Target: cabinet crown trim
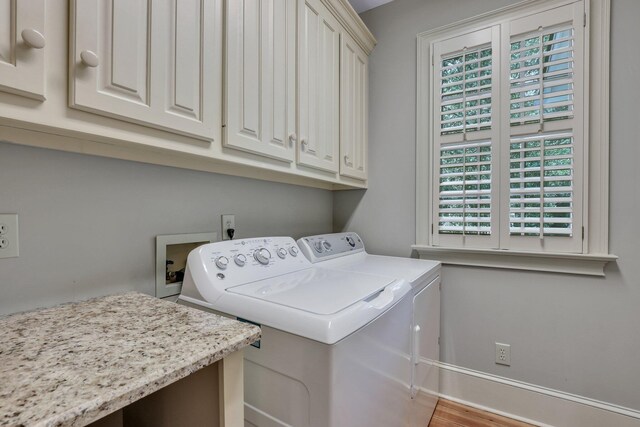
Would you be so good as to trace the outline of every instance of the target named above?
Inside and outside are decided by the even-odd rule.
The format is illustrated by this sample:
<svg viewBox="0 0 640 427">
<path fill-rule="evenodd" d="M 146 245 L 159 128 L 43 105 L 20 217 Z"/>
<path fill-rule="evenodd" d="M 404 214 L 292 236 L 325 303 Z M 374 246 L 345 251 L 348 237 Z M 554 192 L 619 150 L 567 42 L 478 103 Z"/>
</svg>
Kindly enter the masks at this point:
<svg viewBox="0 0 640 427">
<path fill-rule="evenodd" d="M 328 8 L 340 23 L 359 45 L 364 51 L 369 56 L 377 43 L 377 41 L 360 17 L 347 0 L 321 0 L 324 5 Z"/>
</svg>

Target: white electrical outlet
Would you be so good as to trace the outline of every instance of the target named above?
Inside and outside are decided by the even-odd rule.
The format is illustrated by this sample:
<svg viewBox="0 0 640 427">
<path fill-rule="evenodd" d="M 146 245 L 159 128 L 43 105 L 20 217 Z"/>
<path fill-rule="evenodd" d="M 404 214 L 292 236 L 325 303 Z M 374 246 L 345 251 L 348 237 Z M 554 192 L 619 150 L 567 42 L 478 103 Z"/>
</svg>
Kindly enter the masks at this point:
<svg viewBox="0 0 640 427">
<path fill-rule="evenodd" d="M 17 214 L 0 214 L 0 258 L 5 258 L 18 257 L 19 253 L 18 230 L 18 218 Z"/>
<path fill-rule="evenodd" d="M 228 240 L 230 239 L 229 235 L 227 231 L 229 229 L 234 229 L 235 231 L 235 215 L 228 214 L 224 214 L 223 216 L 222 214 L 222 239 L 224 240 Z"/>
<path fill-rule="evenodd" d="M 495 363 L 503 365 L 510 366 L 510 359 L 511 361 L 510 352 L 510 344 L 495 343 L 496 348 L 495 355 Z"/>
</svg>

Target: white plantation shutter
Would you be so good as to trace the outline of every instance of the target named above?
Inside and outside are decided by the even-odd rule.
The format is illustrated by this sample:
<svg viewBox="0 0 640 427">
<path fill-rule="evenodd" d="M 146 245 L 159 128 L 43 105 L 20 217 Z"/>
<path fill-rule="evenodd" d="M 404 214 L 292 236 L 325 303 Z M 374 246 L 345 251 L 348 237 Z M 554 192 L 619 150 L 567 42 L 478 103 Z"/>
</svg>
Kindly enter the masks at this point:
<svg viewBox="0 0 640 427">
<path fill-rule="evenodd" d="M 569 237 L 573 234 L 574 186 L 574 140 L 570 133 L 563 134 L 537 135 L 511 139 L 510 147 L 509 231 L 511 235 L 528 236 L 540 236 L 541 230 L 543 236 L 558 236 Z"/>
<path fill-rule="evenodd" d="M 441 59 L 440 79 L 440 131 L 441 135 L 464 133 L 491 128 L 492 68 L 492 50 L 490 43 L 485 46 L 465 50 Z"/>
<path fill-rule="evenodd" d="M 434 226 L 433 240 L 435 245 L 450 245 L 470 247 L 487 247 L 496 246 L 498 241 L 498 229 L 495 219 L 498 213 L 497 195 L 498 181 L 495 172 L 499 158 L 496 147 L 499 129 L 494 123 L 497 112 L 498 94 L 495 74 L 498 67 L 496 59 L 499 34 L 496 26 L 442 41 L 434 45 L 434 103 L 434 147 L 438 162 L 434 170 L 433 214 Z"/>
<path fill-rule="evenodd" d="M 451 144 L 441 147 L 440 154 L 439 215 L 438 234 L 467 235 L 491 235 L 491 141 L 480 141 L 463 144 Z"/>
<path fill-rule="evenodd" d="M 531 123 L 537 123 L 573 117 L 574 51 L 573 26 L 562 25 L 562 26 L 512 38 L 510 46 L 510 126 L 515 126 Z"/>
<path fill-rule="evenodd" d="M 582 211 L 584 136 L 584 89 L 583 85 L 584 65 L 583 3 L 579 2 L 512 21 L 502 47 L 503 57 L 508 59 L 503 66 L 502 97 L 504 105 L 509 105 L 503 124 L 503 167 L 501 199 L 503 216 L 500 247 L 510 249 L 568 252 L 582 252 Z"/>
<path fill-rule="evenodd" d="M 431 71 L 433 164 L 431 243 L 436 246 L 554 252 L 583 252 L 583 210 L 587 121 L 585 117 L 585 5 L 581 0 L 501 22 L 494 26 L 433 42 Z"/>
</svg>

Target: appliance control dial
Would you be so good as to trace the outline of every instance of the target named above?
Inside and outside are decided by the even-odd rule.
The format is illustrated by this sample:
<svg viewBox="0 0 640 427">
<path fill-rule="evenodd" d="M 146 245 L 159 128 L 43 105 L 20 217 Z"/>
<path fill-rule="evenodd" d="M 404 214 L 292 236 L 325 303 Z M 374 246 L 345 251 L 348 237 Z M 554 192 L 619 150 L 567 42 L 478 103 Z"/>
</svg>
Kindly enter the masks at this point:
<svg viewBox="0 0 640 427">
<path fill-rule="evenodd" d="M 324 240 L 323 239 L 322 244 L 323 248 L 328 251 L 331 250 L 332 246 L 328 241 Z"/>
<path fill-rule="evenodd" d="M 284 259 L 285 258 L 287 254 L 287 250 L 284 248 L 279 248 L 277 251 L 278 256 L 282 259 Z"/>
<path fill-rule="evenodd" d="M 220 256 L 216 258 L 215 263 L 218 268 L 222 270 L 226 269 L 228 267 L 229 261 L 227 257 L 223 256 Z"/>
<path fill-rule="evenodd" d="M 322 244 L 322 241 L 318 241 L 314 242 L 314 249 L 317 251 L 315 252 L 322 253 L 324 250 L 324 248 Z"/>
<path fill-rule="evenodd" d="M 242 267 L 246 264 L 246 259 L 245 255 L 241 254 L 236 254 L 234 257 L 234 261 L 237 266 Z"/>
<path fill-rule="evenodd" d="M 354 240 L 351 236 L 346 236 L 346 240 L 348 244 L 352 247 L 355 247 L 356 245 L 355 241 Z"/>
<path fill-rule="evenodd" d="M 297 247 L 293 246 L 292 245 L 289 249 L 289 254 L 290 252 L 291 256 L 295 257 L 297 256 L 299 251 Z"/>
<path fill-rule="evenodd" d="M 254 253 L 254 258 L 261 264 L 266 265 L 268 264 L 271 257 L 271 254 L 268 249 L 264 248 L 258 248 Z"/>
</svg>

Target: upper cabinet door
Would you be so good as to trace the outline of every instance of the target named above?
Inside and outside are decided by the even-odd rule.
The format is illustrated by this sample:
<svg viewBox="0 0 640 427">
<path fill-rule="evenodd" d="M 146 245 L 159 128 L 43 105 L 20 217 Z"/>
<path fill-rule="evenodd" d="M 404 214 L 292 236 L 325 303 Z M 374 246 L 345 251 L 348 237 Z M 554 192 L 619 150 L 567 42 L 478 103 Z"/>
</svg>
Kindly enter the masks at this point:
<svg viewBox="0 0 640 427">
<path fill-rule="evenodd" d="M 351 37 L 343 32 L 341 48 L 341 75 L 340 88 L 341 92 L 340 123 L 341 134 L 340 143 L 340 175 L 363 180 L 367 179 L 367 155 L 368 79 L 368 58 Z"/>
<path fill-rule="evenodd" d="M 339 51 L 340 45 L 339 24 L 327 9 L 321 4 L 320 0 L 300 0 L 299 13 L 299 124 L 298 164 L 331 172 L 338 173 L 339 141 L 340 134 L 339 123 Z"/>
<path fill-rule="evenodd" d="M 296 11 L 297 0 L 226 0 L 227 34 L 226 43 L 226 85 L 224 145 L 230 147 L 290 162 L 295 159 L 296 123 Z"/>
<path fill-rule="evenodd" d="M 220 0 L 172 0 L 157 2 L 149 0 L 75 0 L 71 2 L 70 105 L 76 108 L 194 137 L 210 140 L 216 137 L 216 127 L 220 127 L 221 73 L 222 38 L 221 5 Z"/>
<path fill-rule="evenodd" d="M 46 43 L 44 30 L 45 12 L 45 0 L 0 0 L 0 90 L 17 94 L 40 100 L 45 100 L 44 51 Z"/>
</svg>

